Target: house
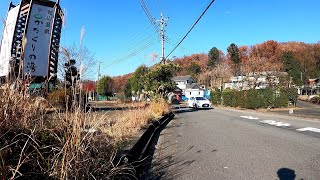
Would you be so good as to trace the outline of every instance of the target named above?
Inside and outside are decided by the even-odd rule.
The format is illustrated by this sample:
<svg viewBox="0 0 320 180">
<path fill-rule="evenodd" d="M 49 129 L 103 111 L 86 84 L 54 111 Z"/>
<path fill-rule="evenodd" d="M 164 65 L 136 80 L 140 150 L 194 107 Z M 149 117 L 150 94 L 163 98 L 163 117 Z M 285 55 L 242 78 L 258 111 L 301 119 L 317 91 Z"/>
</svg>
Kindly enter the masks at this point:
<svg viewBox="0 0 320 180">
<path fill-rule="evenodd" d="M 303 85 L 299 92 L 299 94 L 304 95 L 309 95 L 320 94 L 320 78 L 316 78 L 318 79 L 310 79 L 305 83 L 307 84 Z"/>
<path fill-rule="evenodd" d="M 167 95 L 168 99 L 171 103 L 177 103 L 181 101 L 182 101 L 182 94 L 183 96 L 182 91 L 181 89 L 177 87 L 176 89 L 175 89 Z"/>
<path fill-rule="evenodd" d="M 172 78 L 172 82 L 173 80 L 176 84 L 178 88 L 182 90 L 182 95 L 183 95 L 187 98 L 189 98 L 193 96 L 204 96 L 206 91 L 204 87 L 200 87 L 190 75 L 186 75 L 188 76 L 177 76 Z"/>
<path fill-rule="evenodd" d="M 228 82 L 224 84 L 224 88 L 235 89 L 239 90 L 258 89 L 265 89 L 265 88 L 274 86 L 279 85 L 280 81 L 280 76 L 285 76 L 289 75 L 285 72 L 280 72 L 266 71 L 268 72 L 250 73 L 246 74 L 248 75 L 239 76 L 235 76 L 230 78 L 229 82 Z"/>
</svg>

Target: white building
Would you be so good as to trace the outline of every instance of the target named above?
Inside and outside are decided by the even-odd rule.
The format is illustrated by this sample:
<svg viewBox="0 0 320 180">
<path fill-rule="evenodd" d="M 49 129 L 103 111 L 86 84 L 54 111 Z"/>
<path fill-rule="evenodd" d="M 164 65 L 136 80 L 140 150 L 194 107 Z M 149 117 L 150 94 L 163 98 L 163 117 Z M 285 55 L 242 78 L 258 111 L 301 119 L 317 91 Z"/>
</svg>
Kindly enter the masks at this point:
<svg viewBox="0 0 320 180">
<path fill-rule="evenodd" d="M 205 88 L 201 87 L 195 83 L 194 79 L 189 75 L 187 76 L 178 76 L 171 79 L 177 84 L 177 87 L 181 89 L 186 98 L 188 98 L 196 96 L 200 96 L 204 97 L 205 93 Z"/>
<path fill-rule="evenodd" d="M 241 90 L 256 89 L 264 89 L 271 86 L 275 86 L 279 84 L 280 83 L 279 78 L 281 76 L 285 76 L 288 74 L 284 72 L 273 72 L 269 71 L 271 72 L 248 73 L 247 75 L 243 76 L 235 76 L 230 78 L 229 82 L 224 84 L 224 88 L 235 89 Z"/>
</svg>

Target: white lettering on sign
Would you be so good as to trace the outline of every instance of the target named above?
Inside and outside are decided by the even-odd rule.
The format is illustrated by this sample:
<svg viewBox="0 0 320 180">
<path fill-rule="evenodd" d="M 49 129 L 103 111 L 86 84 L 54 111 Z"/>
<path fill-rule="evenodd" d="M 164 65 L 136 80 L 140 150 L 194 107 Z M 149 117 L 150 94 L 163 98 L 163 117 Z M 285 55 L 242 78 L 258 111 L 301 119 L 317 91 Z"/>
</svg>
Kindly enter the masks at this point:
<svg viewBox="0 0 320 180">
<path fill-rule="evenodd" d="M 259 122 L 263 123 L 276 126 L 281 127 L 287 127 L 291 126 L 291 124 L 282 122 L 278 122 L 273 120 L 264 120 Z"/>
<path fill-rule="evenodd" d="M 301 128 L 296 130 L 299 131 L 303 132 L 308 131 L 320 133 L 320 129 L 315 128 L 311 127 L 306 127 L 308 128 Z"/>
<path fill-rule="evenodd" d="M 242 118 L 250 119 L 257 120 L 260 118 L 249 116 L 239 116 Z"/>
</svg>

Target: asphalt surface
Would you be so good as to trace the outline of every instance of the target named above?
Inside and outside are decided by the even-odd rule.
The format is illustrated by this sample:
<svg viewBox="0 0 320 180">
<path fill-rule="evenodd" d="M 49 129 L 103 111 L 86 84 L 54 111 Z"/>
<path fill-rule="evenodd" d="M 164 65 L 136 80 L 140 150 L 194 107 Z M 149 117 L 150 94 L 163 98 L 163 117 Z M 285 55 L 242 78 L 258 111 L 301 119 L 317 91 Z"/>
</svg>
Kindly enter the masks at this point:
<svg viewBox="0 0 320 180">
<path fill-rule="evenodd" d="M 298 100 L 295 108 L 293 108 L 293 114 L 291 114 L 291 116 L 309 118 L 313 118 L 313 119 L 317 118 L 320 119 L 320 105 L 318 105 L 302 101 Z M 272 112 L 276 114 L 288 115 L 289 113 L 289 109 L 287 108 L 283 109 L 277 109 L 275 110 L 271 109 L 270 112 Z"/>
<path fill-rule="evenodd" d="M 279 179 L 283 180 L 304 179 L 309 179 L 320 180 L 320 122 L 294 117 L 271 114 L 259 113 L 249 111 L 231 110 L 219 108 L 208 110 L 193 111 L 187 108 L 177 109 L 178 113 L 175 119 L 172 120 L 167 127 L 161 134 L 157 147 L 153 161 L 153 167 L 154 179 L 219 179 L 255 179 L 262 180 Z"/>
</svg>

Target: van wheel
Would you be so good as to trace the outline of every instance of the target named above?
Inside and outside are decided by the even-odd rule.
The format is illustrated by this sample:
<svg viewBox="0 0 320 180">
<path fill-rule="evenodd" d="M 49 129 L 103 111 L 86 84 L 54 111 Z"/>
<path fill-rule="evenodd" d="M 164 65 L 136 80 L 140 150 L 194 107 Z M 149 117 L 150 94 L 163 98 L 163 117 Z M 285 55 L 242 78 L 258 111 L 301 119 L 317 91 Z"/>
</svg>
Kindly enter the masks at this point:
<svg viewBox="0 0 320 180">
<path fill-rule="evenodd" d="M 198 109 L 197 104 L 195 104 L 194 107 L 194 109 Z"/>
</svg>

